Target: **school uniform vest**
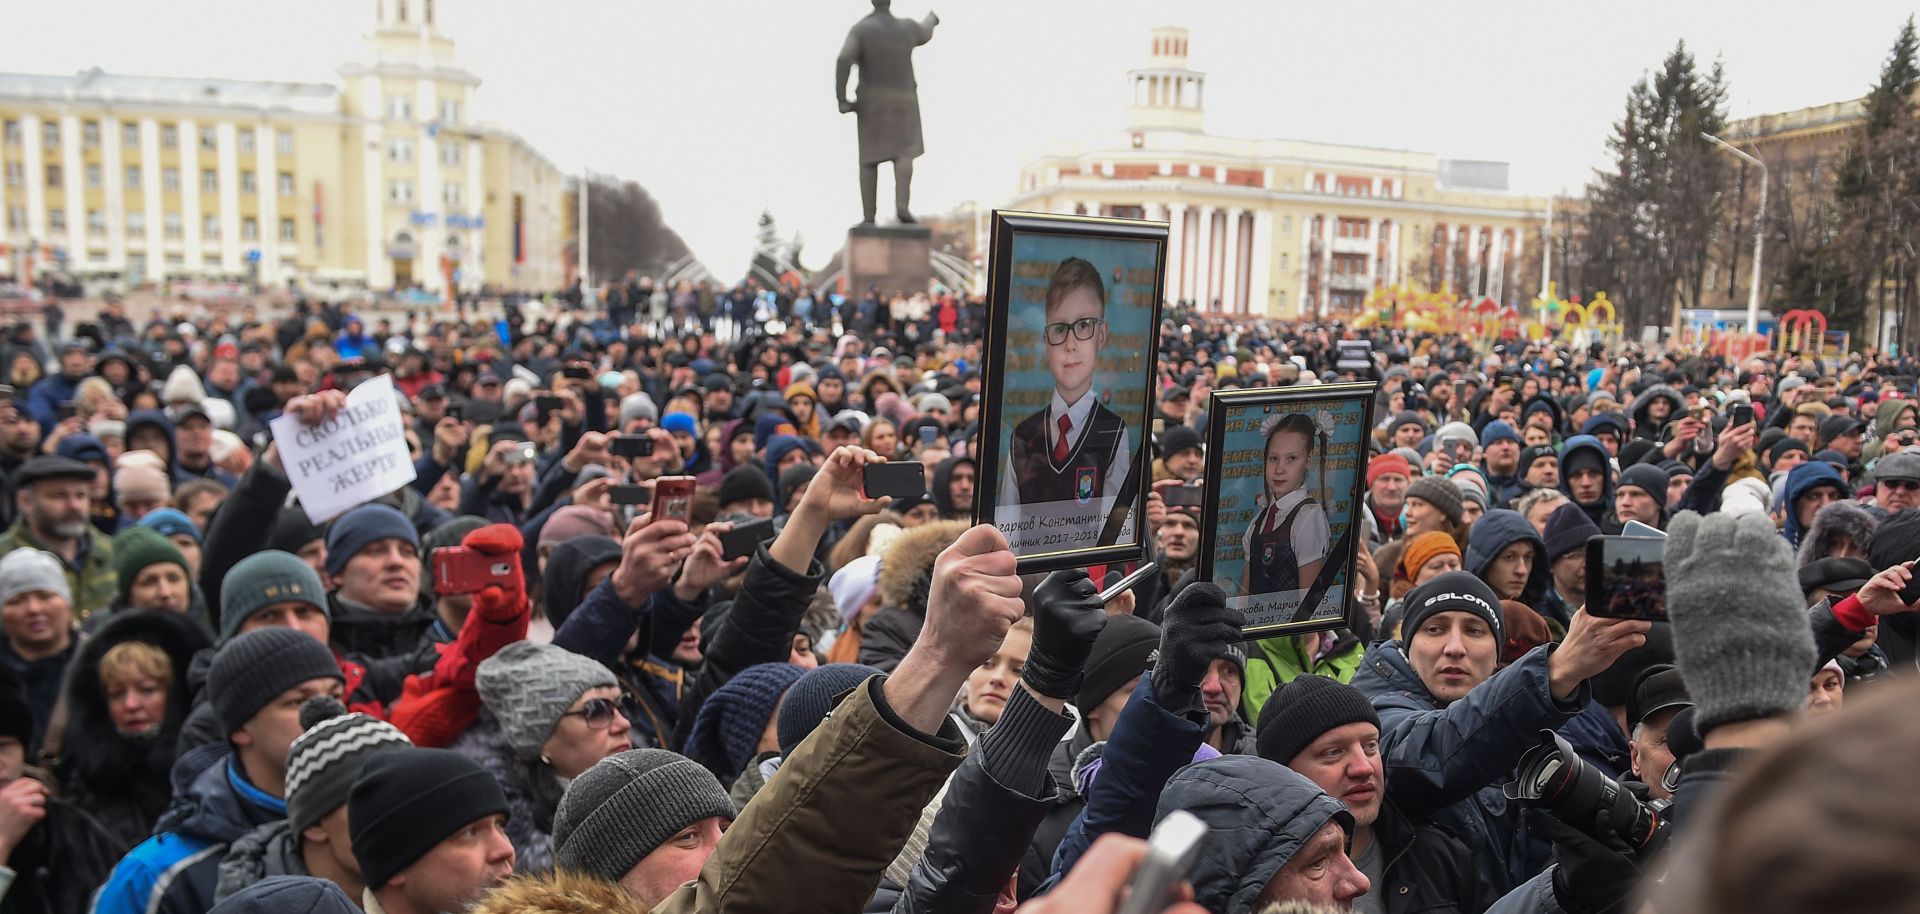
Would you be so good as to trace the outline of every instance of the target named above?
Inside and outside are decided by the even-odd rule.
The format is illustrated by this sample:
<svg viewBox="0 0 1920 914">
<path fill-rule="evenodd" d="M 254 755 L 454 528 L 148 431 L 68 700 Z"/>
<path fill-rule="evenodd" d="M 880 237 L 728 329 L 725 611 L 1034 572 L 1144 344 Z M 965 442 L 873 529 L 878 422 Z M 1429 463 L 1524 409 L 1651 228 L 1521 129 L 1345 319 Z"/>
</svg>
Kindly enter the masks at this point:
<svg viewBox="0 0 1920 914">
<path fill-rule="evenodd" d="M 1097 402 L 1092 407 L 1085 426 L 1063 462 L 1056 464 L 1052 458 L 1052 446 L 1047 435 L 1048 423 L 1052 421 L 1050 409 L 1040 410 L 1016 426 L 1011 437 L 1010 458 L 1021 504 L 1031 504 L 1072 500 L 1088 502 L 1109 494 L 1104 492 L 1105 476 L 1125 438 L 1125 422 L 1116 414 Z"/>
<path fill-rule="evenodd" d="M 1249 571 L 1249 594 L 1256 594 L 1293 591 L 1301 588 L 1298 563 L 1291 541 L 1291 531 L 1301 509 L 1314 503 L 1313 499 L 1307 498 L 1295 505 L 1281 523 L 1268 532 L 1259 532 L 1273 507 L 1270 503 L 1257 514 L 1254 521 L 1255 532 L 1250 541 L 1247 560 Z"/>
</svg>

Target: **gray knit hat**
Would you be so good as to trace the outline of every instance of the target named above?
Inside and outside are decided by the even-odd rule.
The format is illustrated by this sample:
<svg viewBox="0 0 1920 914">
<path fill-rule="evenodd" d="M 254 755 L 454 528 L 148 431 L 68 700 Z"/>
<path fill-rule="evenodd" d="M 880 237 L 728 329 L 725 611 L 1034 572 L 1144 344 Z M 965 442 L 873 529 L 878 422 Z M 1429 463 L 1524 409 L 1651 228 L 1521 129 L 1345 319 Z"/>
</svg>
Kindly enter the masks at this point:
<svg viewBox="0 0 1920 914">
<path fill-rule="evenodd" d="M 1445 477 L 1427 476 L 1414 480 L 1405 492 L 1405 497 L 1420 498 L 1440 510 L 1450 522 L 1457 525 L 1461 522 L 1464 512 L 1463 497 L 1460 488 Z"/>
<path fill-rule="evenodd" d="M 565 713 L 582 694 L 595 687 L 618 687 L 614 674 L 598 661 L 550 644 L 519 641 L 508 645 L 480 664 L 477 671 L 477 689 L 484 704 L 498 718 L 509 745 L 526 759 L 537 756 Z"/>
<path fill-rule="evenodd" d="M 71 604 L 72 598 L 64 568 L 59 560 L 49 552 L 25 547 L 13 550 L 0 559 L 0 604 L 22 593 L 37 592 L 56 593 Z"/>
<path fill-rule="evenodd" d="M 276 550 L 266 550 L 249 556 L 232 566 L 223 579 L 221 588 L 220 631 L 222 643 L 235 636 L 248 618 L 261 609 L 283 602 L 303 602 L 313 605 L 330 618 L 330 607 L 318 574 L 305 561 L 290 553 Z"/>
<path fill-rule="evenodd" d="M 226 642 L 215 655 L 207 673 L 205 690 L 226 735 L 238 730 L 261 709 L 285 691 L 315 678 L 345 679 L 329 647 L 308 634 L 291 628 L 273 627 L 246 632 Z"/>
<path fill-rule="evenodd" d="M 337 699 L 322 695 L 307 700 L 302 706 L 300 719 L 304 732 L 294 739 L 288 751 L 285 790 L 289 823 L 296 834 L 347 803 L 350 788 L 372 753 L 413 745 L 406 735 L 390 724 L 362 713 L 350 713 Z"/>
<path fill-rule="evenodd" d="M 556 868 L 585 873 L 614 883 L 620 880 L 642 859 L 682 829 L 712 816 L 733 820 L 736 810 L 726 791 L 710 771 L 684 756 L 662 749 L 634 749 L 606 757 L 570 783 L 554 814 L 552 835 Z"/>
</svg>

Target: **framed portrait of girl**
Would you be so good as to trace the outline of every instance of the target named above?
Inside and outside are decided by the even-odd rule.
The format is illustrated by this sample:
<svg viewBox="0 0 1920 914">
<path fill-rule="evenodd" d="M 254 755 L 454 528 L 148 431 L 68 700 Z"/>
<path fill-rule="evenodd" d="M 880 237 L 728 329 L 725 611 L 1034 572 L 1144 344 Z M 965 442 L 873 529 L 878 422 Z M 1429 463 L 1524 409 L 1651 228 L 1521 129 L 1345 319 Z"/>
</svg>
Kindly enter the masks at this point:
<svg viewBox="0 0 1920 914">
<path fill-rule="evenodd" d="M 1209 462 L 1205 477 L 1200 577 L 1215 582 L 1246 615 L 1248 638 L 1347 627 L 1354 603 L 1351 579 L 1356 552 L 1365 539 L 1360 514 L 1376 384 L 1367 383 L 1215 391 L 1210 398 L 1207 434 Z"/>
</svg>

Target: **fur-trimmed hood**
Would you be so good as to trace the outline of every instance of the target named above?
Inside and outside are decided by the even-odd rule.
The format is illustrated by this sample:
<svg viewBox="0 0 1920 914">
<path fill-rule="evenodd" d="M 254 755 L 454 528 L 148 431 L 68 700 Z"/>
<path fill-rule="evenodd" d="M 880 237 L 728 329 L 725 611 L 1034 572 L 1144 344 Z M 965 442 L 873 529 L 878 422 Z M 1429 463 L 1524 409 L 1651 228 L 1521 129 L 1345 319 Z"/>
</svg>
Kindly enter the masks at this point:
<svg viewBox="0 0 1920 914">
<path fill-rule="evenodd" d="M 939 553 L 956 540 L 967 527 L 963 521 L 938 521 L 907 530 L 896 537 L 882 556 L 878 587 L 884 606 L 903 609 L 922 615 L 934 563 Z"/>
<path fill-rule="evenodd" d="M 1685 408 L 1685 398 L 1677 389 L 1665 384 L 1656 384 L 1636 396 L 1628 410 L 1634 425 L 1634 434 L 1638 437 L 1655 437 L 1650 432 L 1655 432 L 1681 414 Z M 1671 408 L 1667 417 L 1659 423 L 1649 423 L 1646 412 L 1648 406 L 1656 399 L 1665 399 L 1669 401 Z"/>
<path fill-rule="evenodd" d="M 590 911 L 599 914 L 648 914 L 648 909 L 635 897 L 616 884 L 595 877 L 573 872 L 555 872 L 546 874 L 514 876 L 496 887 L 469 909 L 470 914 L 576 914 Z"/>
<path fill-rule="evenodd" d="M 1797 566 L 1803 568 L 1812 562 L 1828 556 L 1828 541 L 1834 534 L 1844 534 L 1852 539 L 1854 552 L 1865 556 L 1880 520 L 1868 509 L 1852 501 L 1841 501 L 1826 505 L 1817 512 L 1807 533 L 1803 536 L 1797 552 Z"/>
</svg>

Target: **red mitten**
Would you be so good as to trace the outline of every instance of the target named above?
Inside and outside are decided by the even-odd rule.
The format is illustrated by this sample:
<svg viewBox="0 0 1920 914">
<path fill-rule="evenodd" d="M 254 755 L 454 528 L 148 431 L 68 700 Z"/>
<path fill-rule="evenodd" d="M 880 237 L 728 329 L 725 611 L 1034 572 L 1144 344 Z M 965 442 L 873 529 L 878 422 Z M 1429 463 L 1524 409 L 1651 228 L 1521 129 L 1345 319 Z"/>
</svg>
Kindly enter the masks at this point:
<svg viewBox="0 0 1920 914">
<path fill-rule="evenodd" d="M 417 674 L 406 679 L 403 695 L 391 708 L 391 722 L 411 739 L 415 746 L 426 748 L 446 748 L 476 721 L 481 702 L 471 685 L 464 689 L 436 687 L 432 676 Z"/>
<path fill-rule="evenodd" d="M 509 573 L 495 584 L 491 584 L 475 595 L 472 611 L 489 622 L 504 623 L 528 612 L 528 602 L 520 558 L 524 543 L 520 530 L 510 524 L 500 523 L 482 527 L 467 534 L 462 541 L 463 547 L 494 558 L 509 565 Z"/>
</svg>

